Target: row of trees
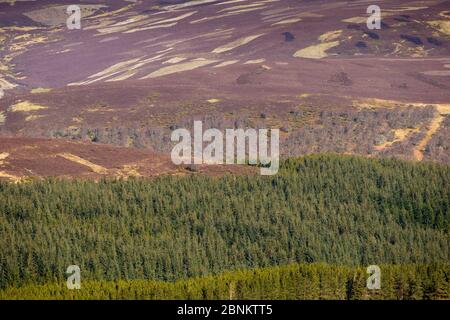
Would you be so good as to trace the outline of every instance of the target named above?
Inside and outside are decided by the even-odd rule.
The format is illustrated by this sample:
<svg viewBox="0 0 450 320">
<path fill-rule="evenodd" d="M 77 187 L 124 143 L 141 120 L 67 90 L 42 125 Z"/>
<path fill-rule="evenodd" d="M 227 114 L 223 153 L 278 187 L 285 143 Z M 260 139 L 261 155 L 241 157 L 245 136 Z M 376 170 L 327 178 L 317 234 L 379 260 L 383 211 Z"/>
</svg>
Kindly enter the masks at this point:
<svg viewBox="0 0 450 320">
<path fill-rule="evenodd" d="M 428 163 L 418 164 L 399 161 L 328 155 L 307 157 L 284 162 L 278 175 L 274 176 L 176 177 L 162 177 L 155 180 L 137 179 L 93 182 L 77 180 L 46 180 L 20 184 L 0 182 L 0 287 L 30 283 L 56 282 L 65 279 L 65 270 L 70 265 L 80 265 L 83 278 L 92 280 L 145 279 L 172 281 L 183 278 L 212 275 L 232 270 L 283 265 L 296 262 L 321 262 L 344 265 L 396 264 L 449 262 L 448 237 L 450 214 L 450 167 Z"/>
<path fill-rule="evenodd" d="M 285 299 L 290 300 L 333 299 L 338 300 L 353 299 L 393 299 L 406 300 L 429 299 L 450 299 L 450 266 L 446 264 L 420 265 L 381 265 L 381 286 L 379 290 L 371 290 L 367 288 L 367 274 L 365 268 L 338 266 L 323 264 L 293 264 L 285 266 L 229 272 L 220 275 L 166 282 L 146 280 L 86 281 L 81 281 L 81 290 L 69 290 L 64 282 L 49 283 L 42 285 L 31 284 L 18 288 L 10 287 L 0 292 L 0 299 L 94 299 L 98 300 L 109 299 L 207 299 L 211 300 L 244 299 Z"/>
</svg>

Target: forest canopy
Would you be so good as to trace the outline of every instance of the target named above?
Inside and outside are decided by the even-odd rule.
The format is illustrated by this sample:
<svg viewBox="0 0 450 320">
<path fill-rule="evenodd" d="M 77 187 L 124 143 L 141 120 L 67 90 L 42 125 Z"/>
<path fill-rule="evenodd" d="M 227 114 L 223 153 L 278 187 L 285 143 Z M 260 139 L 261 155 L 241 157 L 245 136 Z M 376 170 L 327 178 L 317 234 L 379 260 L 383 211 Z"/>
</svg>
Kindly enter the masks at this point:
<svg viewBox="0 0 450 320">
<path fill-rule="evenodd" d="M 66 280 L 65 270 L 70 265 L 79 265 L 83 280 L 114 281 L 140 279 L 166 281 L 215 275 L 228 271 L 302 263 L 325 263 L 346 266 L 365 267 L 371 264 L 417 264 L 449 263 L 448 237 L 450 217 L 450 166 L 431 163 L 416 163 L 387 159 L 370 159 L 351 156 L 313 155 L 282 162 L 279 173 L 275 176 L 237 176 L 209 177 L 198 175 L 184 177 L 166 176 L 151 180 L 141 179 L 91 181 L 50 179 L 17 184 L 0 181 L 0 287 L 52 283 Z"/>
</svg>

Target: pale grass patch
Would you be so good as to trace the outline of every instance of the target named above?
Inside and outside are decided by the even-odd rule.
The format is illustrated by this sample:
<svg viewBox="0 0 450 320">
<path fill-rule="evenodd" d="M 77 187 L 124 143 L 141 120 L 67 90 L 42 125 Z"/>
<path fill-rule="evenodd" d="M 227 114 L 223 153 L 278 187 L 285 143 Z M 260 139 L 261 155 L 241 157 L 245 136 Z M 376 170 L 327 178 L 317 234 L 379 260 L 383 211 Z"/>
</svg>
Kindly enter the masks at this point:
<svg viewBox="0 0 450 320">
<path fill-rule="evenodd" d="M 0 164 L 4 164 L 3 163 L 2 161 L 6 159 L 9 155 L 9 153 L 5 152 L 1 153 L 0 154 Z"/>
<path fill-rule="evenodd" d="M 265 5 L 265 2 L 263 1 L 259 2 L 257 2 L 249 4 L 242 5 L 238 5 L 230 7 L 225 8 L 217 12 L 219 12 L 219 13 L 223 12 L 236 11 L 251 8 L 263 6 Z"/>
<path fill-rule="evenodd" d="M 136 165 L 124 165 L 122 169 L 117 172 L 117 176 L 125 178 L 130 177 L 140 177 L 142 176 L 138 170 L 139 167 Z"/>
<path fill-rule="evenodd" d="M 26 117 L 25 120 L 25 121 L 30 122 L 28 121 L 33 121 L 40 118 L 45 117 L 42 115 L 30 115 Z"/>
<path fill-rule="evenodd" d="M 23 101 L 10 106 L 9 111 L 14 112 L 23 112 L 36 111 L 41 110 L 48 109 L 48 107 L 32 103 L 33 102 L 27 101 Z"/>
<path fill-rule="evenodd" d="M 30 91 L 30 93 L 34 94 L 47 93 L 53 90 L 50 88 L 44 88 L 38 87 L 40 88 L 35 88 Z"/>
<path fill-rule="evenodd" d="M 9 174 L 4 171 L 0 171 L 0 178 L 5 178 L 9 179 L 14 182 L 17 183 L 21 181 L 22 179 L 23 178 L 10 174 Z"/>
<path fill-rule="evenodd" d="M 427 23 L 432 27 L 440 32 L 445 34 L 448 36 L 450 36 L 450 20 L 437 20 L 435 21 L 428 21 Z"/>
<path fill-rule="evenodd" d="M 421 73 L 423 74 L 433 76 L 450 76 L 450 70 L 432 70 L 430 71 L 425 71 Z"/>
<path fill-rule="evenodd" d="M 220 63 L 213 67 L 214 68 L 219 68 L 227 66 L 232 65 L 239 62 L 239 60 L 228 60 L 230 61 L 225 61 Z"/>
<path fill-rule="evenodd" d="M 186 58 L 184 57 L 174 57 L 168 60 L 163 62 L 162 64 L 175 64 L 186 60 Z"/>
<path fill-rule="evenodd" d="M 341 43 L 338 41 L 334 41 L 330 42 L 326 42 L 310 46 L 295 52 L 294 57 L 304 58 L 315 59 L 320 59 L 328 56 L 329 55 L 325 52 L 328 50 L 339 45 Z"/>
<path fill-rule="evenodd" d="M 230 51 L 241 46 L 245 45 L 258 38 L 264 35 L 265 34 L 256 34 L 258 35 L 253 35 L 241 38 L 229 43 L 219 47 L 213 50 L 212 53 L 222 53 Z"/>
<path fill-rule="evenodd" d="M 258 64 L 262 63 L 266 61 L 266 59 L 262 59 L 264 58 L 261 59 L 249 60 L 244 63 L 245 64 Z"/>
<path fill-rule="evenodd" d="M 272 26 L 283 25 L 296 23 L 301 21 L 303 19 L 299 18 L 289 18 L 291 19 L 286 19 L 272 24 Z"/>
<path fill-rule="evenodd" d="M 350 17 L 352 18 L 347 18 L 342 20 L 342 22 L 351 23 L 359 24 L 364 23 L 366 23 L 367 19 L 367 17 Z"/>
<path fill-rule="evenodd" d="M 194 69 L 211 64 L 217 62 L 216 60 L 209 60 L 204 59 L 200 60 L 193 60 L 188 62 L 182 63 L 177 64 L 161 68 L 139 79 L 143 79 L 154 78 L 164 76 L 176 73 L 194 70 Z"/>
<path fill-rule="evenodd" d="M 340 37 L 343 31 L 344 30 L 333 30 L 335 31 L 330 31 L 325 33 L 320 36 L 319 36 L 318 40 L 322 42 L 327 42 L 335 40 Z"/>
<path fill-rule="evenodd" d="M 68 153 L 60 153 L 58 155 L 68 160 L 85 166 L 91 169 L 94 173 L 101 174 L 106 174 L 108 173 L 108 169 L 102 166 L 93 163 L 87 160 L 72 154 Z"/>
</svg>

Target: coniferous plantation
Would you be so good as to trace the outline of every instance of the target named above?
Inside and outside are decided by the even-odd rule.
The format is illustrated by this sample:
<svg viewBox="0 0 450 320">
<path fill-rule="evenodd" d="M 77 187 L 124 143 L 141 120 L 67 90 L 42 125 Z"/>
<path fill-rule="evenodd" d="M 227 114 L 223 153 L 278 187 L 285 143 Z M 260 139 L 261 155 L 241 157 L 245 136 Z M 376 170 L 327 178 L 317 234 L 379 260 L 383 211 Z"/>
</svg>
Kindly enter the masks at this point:
<svg viewBox="0 0 450 320">
<path fill-rule="evenodd" d="M 314 155 L 284 161 L 276 176 L 235 176 L 211 177 L 196 175 L 185 177 L 166 176 L 153 179 L 103 180 L 99 181 L 46 179 L 17 184 L 0 182 L 0 298 L 169 299 L 449 299 L 450 166 L 446 165 L 331 155 Z M 381 266 L 382 291 L 371 291 L 366 289 L 366 266 L 374 264 Z M 78 292 L 67 290 L 65 269 L 70 265 L 80 265 L 83 289 Z"/>
<path fill-rule="evenodd" d="M 276 299 L 291 300 L 332 299 L 400 299 L 409 300 L 432 299 L 450 299 L 448 278 L 449 274 L 448 264 L 416 265 L 381 265 L 383 285 L 380 290 L 368 290 L 366 286 L 367 274 L 365 268 L 357 267 L 340 266 L 325 264 L 290 264 L 285 266 L 252 269 L 239 271 L 227 272 L 214 276 L 184 279 L 173 282 L 168 282 L 148 280 L 91 280 L 83 281 L 81 290 L 67 290 L 64 282 L 47 283 L 42 285 L 36 284 L 30 284 L 18 288 L 10 287 L 0 293 L 0 299 L 117 299 L 125 300 L 129 299 L 176 300 L 198 299 L 205 300 L 263 299 L 272 300 Z"/>
</svg>

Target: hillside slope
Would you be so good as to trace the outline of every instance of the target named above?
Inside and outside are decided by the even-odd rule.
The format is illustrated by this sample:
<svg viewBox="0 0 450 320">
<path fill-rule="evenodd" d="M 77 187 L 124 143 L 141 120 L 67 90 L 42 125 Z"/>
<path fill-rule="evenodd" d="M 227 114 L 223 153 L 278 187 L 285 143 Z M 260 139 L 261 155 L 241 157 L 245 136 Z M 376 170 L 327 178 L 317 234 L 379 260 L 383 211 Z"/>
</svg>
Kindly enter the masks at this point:
<svg viewBox="0 0 450 320">
<path fill-rule="evenodd" d="M 67 1 L 15 1 L 14 6 L 2 1 L 0 7 L 0 135 L 71 139 L 138 148 L 146 148 L 165 153 L 170 152 L 170 135 L 172 128 L 192 126 L 193 119 L 202 119 L 207 127 L 274 127 L 282 129 L 282 154 L 287 157 L 320 152 L 334 152 L 376 156 L 394 156 L 405 159 L 450 161 L 449 129 L 450 95 L 450 57 L 449 11 L 446 1 L 378 1 L 383 17 L 381 30 L 368 30 L 366 24 L 367 1 L 246 0 L 234 1 L 195 0 L 191 1 L 90 1 L 83 6 L 82 30 L 68 30 L 65 24 Z"/>
</svg>

